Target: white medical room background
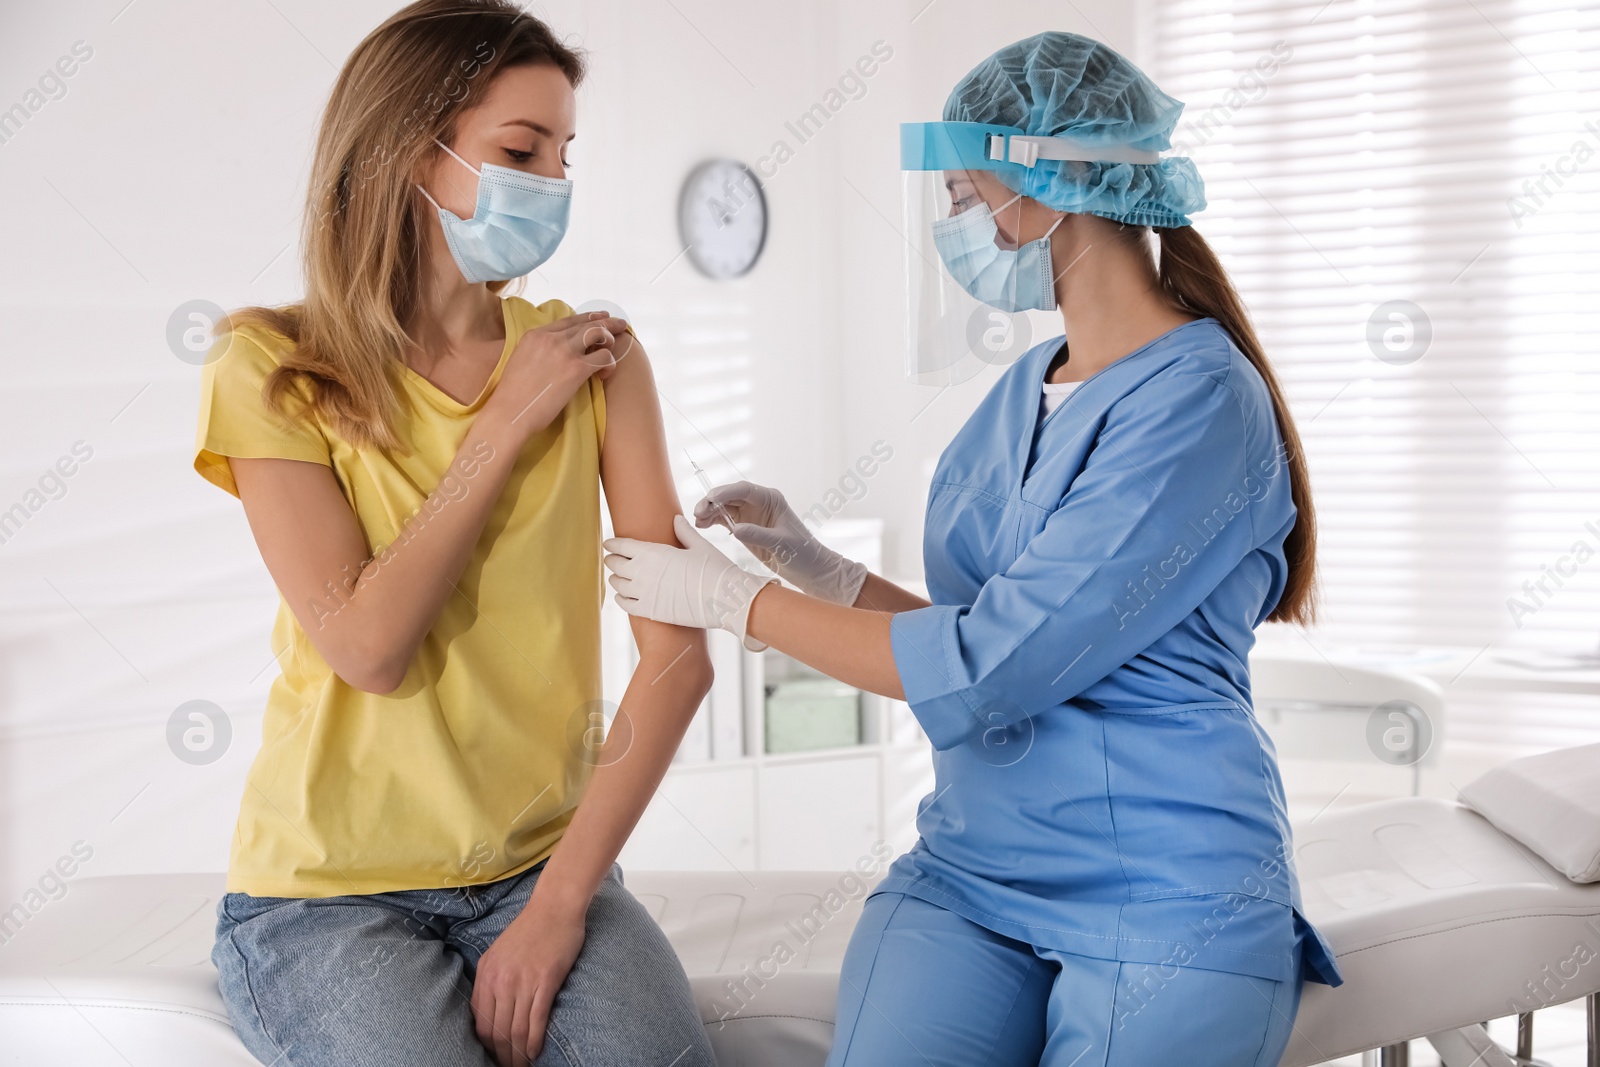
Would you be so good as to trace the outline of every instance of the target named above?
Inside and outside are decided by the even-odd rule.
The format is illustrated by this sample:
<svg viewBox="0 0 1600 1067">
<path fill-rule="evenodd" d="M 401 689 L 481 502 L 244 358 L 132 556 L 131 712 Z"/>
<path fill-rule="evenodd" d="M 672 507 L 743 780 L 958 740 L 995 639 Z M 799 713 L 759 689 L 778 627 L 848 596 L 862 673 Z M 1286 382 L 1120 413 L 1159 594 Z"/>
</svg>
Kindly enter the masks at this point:
<svg viewBox="0 0 1600 1067">
<path fill-rule="evenodd" d="M 941 391 L 905 383 L 898 122 L 937 118 L 948 86 L 997 46 L 1048 27 L 1090 34 L 1137 58 L 1190 107 L 1180 136 L 1207 175 L 1211 206 L 1197 221 L 1233 270 L 1283 376 L 1305 437 L 1322 511 L 1325 622 L 1263 635 L 1264 643 L 1305 657 L 1414 669 L 1438 680 L 1450 709 L 1441 752 L 1416 787 L 1439 796 L 1509 755 L 1600 739 L 1600 695 L 1540 680 L 1600 640 L 1600 302 L 1593 163 L 1600 146 L 1596 11 L 1556 0 L 1009 0 L 805 0 L 774 7 L 731 0 L 563 0 L 530 7 L 591 52 L 592 74 L 581 90 L 572 230 L 559 255 L 526 282 L 526 296 L 620 304 L 653 354 L 684 501 L 701 492 L 690 460 L 716 482 L 742 476 L 774 485 L 891 577 L 918 579 L 921 505 L 937 454 L 1000 370 Z M 339 62 L 394 0 L 106 0 L 0 6 L 0 70 L 30 75 L 0 85 L 2 113 L 68 56 L 72 70 L 0 132 L 0 359 L 0 512 L 69 467 L 0 541 L 0 893 L 8 900 L 80 840 L 93 848 L 86 875 L 222 869 L 275 658 L 267 636 L 277 597 L 237 505 L 190 470 L 199 368 L 171 325 L 194 300 L 226 308 L 297 297 L 297 226 L 315 122 Z M 690 869 L 845 868 L 880 839 L 908 846 L 915 802 L 931 781 L 927 750 L 902 706 L 792 684 L 782 663 L 720 644 L 721 680 L 623 862 Z M 769 230 L 757 266 L 735 280 L 711 281 L 686 258 L 677 215 L 684 177 L 711 158 L 740 160 L 760 172 Z M 843 735 L 778 739 L 773 706 L 854 707 Z M 625 624 L 608 620 L 608 692 L 618 693 L 629 662 Z M 1340 794 L 1285 756 L 1293 806 Z M 204 759 L 174 739 L 194 724 L 184 707 L 205 713 Z"/>
</svg>

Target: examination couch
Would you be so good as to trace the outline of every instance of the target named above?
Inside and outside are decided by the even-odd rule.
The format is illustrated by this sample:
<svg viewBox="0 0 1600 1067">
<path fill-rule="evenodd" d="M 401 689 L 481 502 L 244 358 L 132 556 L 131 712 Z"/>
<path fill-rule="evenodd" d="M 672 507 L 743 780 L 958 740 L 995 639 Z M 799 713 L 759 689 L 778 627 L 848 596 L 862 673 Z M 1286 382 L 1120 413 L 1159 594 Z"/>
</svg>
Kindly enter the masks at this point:
<svg viewBox="0 0 1600 1067">
<path fill-rule="evenodd" d="M 1600 765 L 1600 744 L 1507 763 L 1462 790 L 1467 804 L 1414 797 L 1332 810 L 1295 829 L 1306 913 L 1330 940 L 1347 981 L 1339 989 L 1308 984 L 1283 1066 L 1300 1067 L 1380 1047 L 1384 1064 L 1404 1064 L 1407 1040 L 1429 1037 L 1449 1067 L 1509 1067 L 1517 1061 L 1489 1042 L 1481 1022 L 1587 997 L 1590 1014 L 1589 1065 L 1600 1067 L 1595 1044 L 1595 995 L 1600 989 Z M 248 1067 L 255 1062 L 231 1032 L 209 959 L 216 903 L 224 882 L 218 873 L 102 877 L 75 882 L 68 896 L 44 909 L 0 951 L 0 1064 L 32 1067 Z M 706 1026 L 722 1067 L 821 1067 L 830 1041 L 839 962 L 862 903 L 854 882 L 835 873 L 633 872 L 625 880 L 662 924 L 690 975 Z"/>
</svg>

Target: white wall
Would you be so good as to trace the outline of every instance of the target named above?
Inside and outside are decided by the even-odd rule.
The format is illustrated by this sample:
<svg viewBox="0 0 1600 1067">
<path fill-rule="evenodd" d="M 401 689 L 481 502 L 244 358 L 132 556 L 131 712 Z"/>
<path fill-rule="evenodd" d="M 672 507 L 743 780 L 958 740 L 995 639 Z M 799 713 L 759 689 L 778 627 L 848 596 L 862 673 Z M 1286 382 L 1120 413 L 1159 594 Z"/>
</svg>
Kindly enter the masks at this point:
<svg viewBox="0 0 1600 1067">
<path fill-rule="evenodd" d="M 79 40 L 93 53 L 0 149 L 0 366 L 0 510 L 21 498 L 79 440 L 93 455 L 0 551 L 0 906 L 81 838 L 95 849 L 85 874 L 222 868 L 243 774 L 254 751 L 271 660 L 266 635 L 276 600 L 236 503 L 190 471 L 198 369 L 175 358 L 164 339 L 169 314 L 196 297 L 228 307 L 297 297 L 297 220 L 314 128 L 338 61 L 396 5 L 390 0 L 250 0 L 222 5 L 194 0 L 107 0 L 80 4 L 0 7 L 0 110 L 12 106 Z M 717 479 L 737 473 L 780 485 L 803 507 L 824 494 L 879 439 L 896 453 L 841 517 L 882 517 L 889 526 L 891 570 L 919 570 L 915 546 L 930 462 L 992 378 L 975 381 L 938 397 L 903 383 L 897 122 L 937 117 L 947 87 L 994 46 L 1047 27 L 1081 30 L 1131 48 L 1131 14 L 1115 3 L 818 0 L 757 8 L 737 0 L 565 0 L 532 8 L 591 51 L 592 77 L 581 92 L 572 236 L 526 295 L 618 301 L 633 317 L 657 365 L 676 453 L 689 446 Z M 763 261 L 748 278 L 721 286 L 701 279 L 679 254 L 675 212 L 679 183 L 692 164 L 712 154 L 757 161 L 847 70 L 880 39 L 894 52 L 853 99 L 766 182 L 772 227 Z M 190 767 L 167 750 L 166 720 L 180 703 L 213 700 L 229 715 L 235 738 L 217 763 Z"/>
</svg>

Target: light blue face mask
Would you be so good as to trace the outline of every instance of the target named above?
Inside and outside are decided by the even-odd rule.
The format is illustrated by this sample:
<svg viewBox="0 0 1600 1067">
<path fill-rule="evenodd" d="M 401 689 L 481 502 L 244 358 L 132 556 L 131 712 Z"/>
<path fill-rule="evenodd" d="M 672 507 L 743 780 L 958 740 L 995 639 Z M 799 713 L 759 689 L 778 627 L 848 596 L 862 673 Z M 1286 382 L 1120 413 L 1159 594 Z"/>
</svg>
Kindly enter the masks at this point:
<svg viewBox="0 0 1600 1067">
<path fill-rule="evenodd" d="M 471 283 L 508 280 L 524 276 L 549 259 L 559 245 L 567 229 L 573 184 L 571 180 L 548 178 L 486 163 L 477 169 L 436 139 L 437 144 L 480 179 L 473 217 L 464 220 L 439 205 L 419 184 L 417 188 L 436 207 L 448 246 L 464 277 Z"/>
<path fill-rule="evenodd" d="M 1007 313 L 1033 309 L 1049 311 L 1056 308 L 1053 267 L 1048 237 L 1065 218 L 1064 214 L 1041 238 L 1010 251 L 997 245 L 998 229 L 988 203 L 981 202 L 963 213 L 933 222 L 932 239 L 948 272 L 973 298 Z M 1002 210 L 1021 199 L 1020 195 L 1002 205 Z"/>
</svg>

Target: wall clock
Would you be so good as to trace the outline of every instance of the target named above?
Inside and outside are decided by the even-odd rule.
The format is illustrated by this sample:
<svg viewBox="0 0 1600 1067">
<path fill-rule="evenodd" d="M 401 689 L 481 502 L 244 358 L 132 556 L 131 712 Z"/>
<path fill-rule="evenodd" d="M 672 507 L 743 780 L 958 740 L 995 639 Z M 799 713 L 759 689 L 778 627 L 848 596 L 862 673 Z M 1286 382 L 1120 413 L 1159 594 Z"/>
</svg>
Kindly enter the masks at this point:
<svg viewBox="0 0 1600 1067">
<path fill-rule="evenodd" d="M 714 159 L 696 166 L 685 179 L 680 195 L 678 216 L 680 234 L 692 263 L 703 274 L 717 281 L 745 275 L 755 265 L 764 247 L 767 230 L 767 206 L 758 177 L 750 167 L 732 159 Z"/>
</svg>

